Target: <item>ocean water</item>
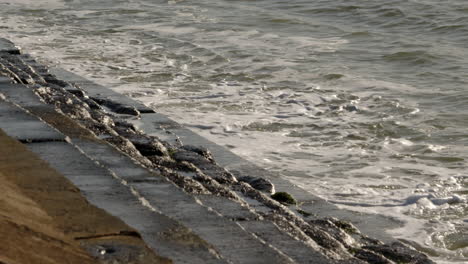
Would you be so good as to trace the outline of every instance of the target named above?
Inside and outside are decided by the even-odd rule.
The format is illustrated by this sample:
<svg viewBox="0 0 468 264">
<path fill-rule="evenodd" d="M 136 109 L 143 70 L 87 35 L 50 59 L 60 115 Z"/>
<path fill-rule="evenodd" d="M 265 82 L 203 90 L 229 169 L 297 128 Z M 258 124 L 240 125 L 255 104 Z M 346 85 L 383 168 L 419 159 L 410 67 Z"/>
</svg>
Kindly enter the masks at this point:
<svg viewBox="0 0 468 264">
<path fill-rule="evenodd" d="M 404 227 L 388 232 L 431 255 L 440 263 L 467 263 L 468 252 L 468 2 L 464 0 L 378 0 L 374 1 L 340 0 L 331 1 L 273 0 L 164 1 L 160 0 L 38 0 L 0 0 L 0 36 L 8 38 L 44 62 L 70 70 L 143 102 L 243 157 L 271 171 L 277 172 L 312 193 L 350 210 L 387 215 L 405 222 Z"/>
</svg>

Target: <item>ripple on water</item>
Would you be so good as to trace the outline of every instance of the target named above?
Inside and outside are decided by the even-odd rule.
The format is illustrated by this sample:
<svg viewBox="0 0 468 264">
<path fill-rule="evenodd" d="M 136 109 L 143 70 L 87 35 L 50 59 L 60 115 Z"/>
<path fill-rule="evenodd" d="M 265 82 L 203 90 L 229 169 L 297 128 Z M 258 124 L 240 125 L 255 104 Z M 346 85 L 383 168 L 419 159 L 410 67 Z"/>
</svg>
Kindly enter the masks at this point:
<svg viewBox="0 0 468 264">
<path fill-rule="evenodd" d="M 414 51 L 403 51 L 397 52 L 383 56 L 383 59 L 388 62 L 399 63 L 405 63 L 413 65 L 420 65 L 431 64 L 438 60 L 438 57 L 435 55 L 423 50 L 416 50 Z"/>
</svg>

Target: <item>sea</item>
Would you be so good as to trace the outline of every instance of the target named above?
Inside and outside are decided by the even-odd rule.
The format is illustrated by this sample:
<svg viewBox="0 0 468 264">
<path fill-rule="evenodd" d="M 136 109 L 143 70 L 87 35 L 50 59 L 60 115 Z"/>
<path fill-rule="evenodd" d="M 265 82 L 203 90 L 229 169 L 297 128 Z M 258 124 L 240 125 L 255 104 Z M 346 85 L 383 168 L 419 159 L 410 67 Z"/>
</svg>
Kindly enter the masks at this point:
<svg viewBox="0 0 468 264">
<path fill-rule="evenodd" d="M 209 139 L 273 173 L 278 173 L 309 192 L 348 210 L 388 216 L 402 221 L 403 227 L 387 231 L 395 237 L 411 243 L 440 263 L 468 263 L 468 1 L 464 0 L 225 0 L 0 0 L 0 36 L 11 40 L 46 64 L 65 68 L 146 104 Z"/>
</svg>

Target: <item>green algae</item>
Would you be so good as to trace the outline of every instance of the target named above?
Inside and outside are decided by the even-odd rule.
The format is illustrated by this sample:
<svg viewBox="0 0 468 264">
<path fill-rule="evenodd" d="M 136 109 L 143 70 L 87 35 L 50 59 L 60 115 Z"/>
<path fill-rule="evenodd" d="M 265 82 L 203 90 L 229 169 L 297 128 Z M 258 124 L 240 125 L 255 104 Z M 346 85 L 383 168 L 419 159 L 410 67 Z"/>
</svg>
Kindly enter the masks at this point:
<svg viewBox="0 0 468 264">
<path fill-rule="evenodd" d="M 286 192 L 278 192 L 274 194 L 270 197 L 277 201 L 283 204 L 289 205 L 293 205 L 297 204 L 297 202 L 293 197 L 293 196 Z"/>
</svg>

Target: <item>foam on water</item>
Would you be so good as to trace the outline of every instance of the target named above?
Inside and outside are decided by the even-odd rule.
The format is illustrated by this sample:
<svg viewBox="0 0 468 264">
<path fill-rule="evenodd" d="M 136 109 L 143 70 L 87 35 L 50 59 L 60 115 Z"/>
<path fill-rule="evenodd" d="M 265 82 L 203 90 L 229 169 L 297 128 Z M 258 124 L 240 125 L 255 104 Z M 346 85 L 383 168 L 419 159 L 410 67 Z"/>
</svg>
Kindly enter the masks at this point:
<svg viewBox="0 0 468 264">
<path fill-rule="evenodd" d="M 0 2 L 0 35 L 10 39 L 49 64 L 56 64 L 143 102 L 182 123 L 202 135 L 269 170 L 278 172 L 305 189 L 347 209 L 391 216 L 406 222 L 403 228 L 390 231 L 396 236 L 445 261 L 462 263 L 467 256 L 467 160 L 466 109 L 466 73 L 462 62 L 455 59 L 464 48 L 440 39 L 440 51 L 426 42 L 436 43 L 434 32 L 426 30 L 429 41 L 415 40 L 408 28 L 419 26 L 426 27 L 421 16 L 411 20 L 406 13 L 416 12 L 400 1 L 391 1 L 405 6 L 399 10 L 386 10 L 376 4 L 365 5 L 362 1 L 292 1 L 287 3 L 276 1 L 243 1 L 199 1 L 195 4 L 187 1 L 102 1 L 33 1 L 39 6 L 31 10 L 29 1 Z M 423 1 L 428 11 L 434 8 L 431 1 Z M 374 14 L 388 14 L 392 21 L 380 20 L 386 17 Z M 453 40 L 459 40 L 457 30 Z M 446 57 L 440 54 L 449 51 Z"/>
<path fill-rule="evenodd" d="M 27 0 L 0 0 L 0 4 L 7 5 L 12 5 L 16 6 L 18 5 L 31 7 L 38 8 L 36 7 L 45 8 L 54 8 L 63 7 L 64 5 L 63 1 L 59 0 L 37 0 L 33 1 Z"/>
</svg>

